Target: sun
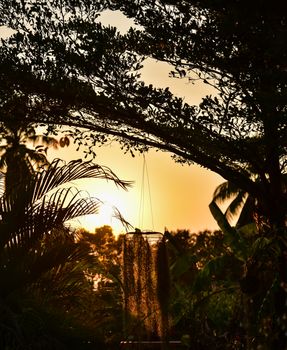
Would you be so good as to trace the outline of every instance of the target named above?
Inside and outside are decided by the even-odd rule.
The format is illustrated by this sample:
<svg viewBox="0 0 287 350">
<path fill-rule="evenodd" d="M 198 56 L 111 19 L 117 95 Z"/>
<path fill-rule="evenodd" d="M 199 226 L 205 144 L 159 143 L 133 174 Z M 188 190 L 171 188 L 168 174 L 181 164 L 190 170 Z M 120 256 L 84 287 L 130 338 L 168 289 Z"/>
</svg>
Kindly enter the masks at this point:
<svg viewBox="0 0 287 350">
<path fill-rule="evenodd" d="M 91 232 L 95 232 L 94 231 L 96 227 L 100 227 L 104 225 L 108 225 L 112 227 L 113 231 L 117 231 L 121 229 L 120 225 L 116 223 L 114 218 L 113 209 L 111 205 L 105 203 L 101 205 L 101 206 L 98 213 L 96 214 L 87 215 L 83 217 L 80 219 L 82 227 Z"/>
<path fill-rule="evenodd" d="M 126 229 L 122 222 L 116 217 L 116 212 L 119 211 L 123 218 L 127 221 L 132 225 L 134 225 L 137 214 L 137 201 L 129 191 L 123 191 L 122 189 L 116 188 L 113 186 L 103 186 L 100 191 L 93 189 L 91 186 L 88 191 L 91 196 L 97 197 L 101 201 L 98 213 L 84 216 L 78 219 L 78 225 L 91 232 L 95 232 L 95 228 L 100 227 L 104 225 L 108 225 L 113 228 L 113 232 L 117 235 L 121 233 L 125 233 Z"/>
</svg>

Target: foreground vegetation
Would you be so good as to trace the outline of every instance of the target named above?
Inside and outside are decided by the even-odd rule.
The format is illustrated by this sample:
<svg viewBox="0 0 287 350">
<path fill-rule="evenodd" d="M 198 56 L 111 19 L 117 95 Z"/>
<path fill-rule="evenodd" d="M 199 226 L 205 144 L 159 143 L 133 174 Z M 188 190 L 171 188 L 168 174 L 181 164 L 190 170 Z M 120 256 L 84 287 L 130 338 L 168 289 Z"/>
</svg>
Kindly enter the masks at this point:
<svg viewBox="0 0 287 350">
<path fill-rule="evenodd" d="M 80 324 L 78 313 L 94 311 L 87 305 L 93 293 L 93 284 L 87 277 L 87 271 L 97 265 L 97 257 L 93 255 L 90 245 L 82 242 L 78 234 L 67 226 L 66 222 L 78 216 L 97 213 L 100 203 L 98 199 L 85 196 L 78 190 L 71 186 L 71 181 L 84 178 L 95 178 L 109 180 L 124 188 L 128 186 L 126 182 L 119 180 L 111 170 L 93 163 L 77 160 L 66 163 L 58 159 L 49 163 L 43 150 L 45 144 L 52 142 L 52 138 L 37 136 L 33 126 L 23 123 L 19 125 L 6 123 L 2 125 L 1 166 L 0 227 L 1 231 L 0 246 L 0 276 L 2 282 L 0 288 L 0 344 L 2 349 L 45 349 L 84 348 L 94 344 L 103 344 L 104 340 L 94 334 L 94 330 L 82 316 Z M 41 145 L 33 147 L 30 141 L 39 141 Z"/>
<path fill-rule="evenodd" d="M 157 233 L 143 233 L 139 230 L 115 237 L 110 226 L 99 227 L 92 233 L 67 226 L 67 221 L 75 217 L 97 212 L 100 201 L 94 198 L 83 197 L 78 190 L 69 186 L 71 180 L 91 177 L 109 179 L 125 189 L 129 184 L 118 179 L 110 169 L 99 166 L 90 161 L 77 160 L 66 163 L 57 159 L 49 163 L 43 146 L 59 144 L 56 139 L 37 135 L 33 125 L 22 123 L 15 126 L 7 123 L 2 125 L 1 168 L 2 172 L 0 206 L 1 216 L 0 265 L 0 277 L 3 282 L 0 287 L 0 339 L 2 349 L 88 349 L 93 348 L 118 349 L 121 340 L 163 340 L 166 349 L 168 340 L 180 340 L 182 345 L 191 349 L 271 349 L 278 336 L 276 328 L 277 317 L 276 313 L 279 284 L 276 257 L 280 257 L 280 251 L 272 237 L 265 237 L 260 234 L 265 221 L 258 217 L 257 203 L 254 198 L 227 181 L 215 190 L 210 209 L 221 230 L 213 232 L 207 231 L 196 233 L 184 231 Z M 225 213 L 221 212 L 218 202 L 233 198 Z M 238 211 L 238 222 L 232 228 L 228 219 Z M 40 142 L 39 146 L 32 146 L 30 142 Z"/>
<path fill-rule="evenodd" d="M 271 257 L 274 249 L 272 242 L 260 237 L 254 216 L 255 210 L 248 200 L 235 202 L 243 205 L 236 227 L 232 229 L 227 218 L 234 201 L 224 215 L 215 203 L 239 192 L 229 184 L 223 184 L 216 191 L 210 207 L 222 230 L 214 232 L 206 231 L 192 234 L 188 231 L 167 232 L 160 234 L 135 232 L 115 238 L 109 226 L 98 227 L 93 234 L 82 230 L 74 230 L 65 224 L 68 220 L 77 216 L 96 212 L 100 203 L 97 199 L 82 197 L 79 191 L 67 186 L 70 180 L 91 177 L 108 179 L 125 188 L 129 184 L 118 179 L 109 169 L 98 166 L 91 162 L 73 161 L 67 164 L 59 160 L 49 163 L 43 150 L 43 142 L 48 145 L 58 143 L 52 138 L 47 137 L 42 141 L 32 125 L 3 125 L 1 156 L 2 176 L 2 195 L 0 199 L 1 221 L 1 264 L 0 275 L 3 282 L 0 288 L 2 313 L 0 317 L 1 345 L 3 349 L 84 349 L 94 348 L 117 349 L 121 340 L 180 339 L 186 348 L 201 349 L 212 347 L 216 349 L 254 348 L 264 342 L 269 349 L 273 340 L 270 336 L 274 319 L 270 318 L 270 310 L 274 309 L 274 294 L 277 282 Z M 40 142 L 41 146 L 31 147 L 31 141 Z"/>
</svg>

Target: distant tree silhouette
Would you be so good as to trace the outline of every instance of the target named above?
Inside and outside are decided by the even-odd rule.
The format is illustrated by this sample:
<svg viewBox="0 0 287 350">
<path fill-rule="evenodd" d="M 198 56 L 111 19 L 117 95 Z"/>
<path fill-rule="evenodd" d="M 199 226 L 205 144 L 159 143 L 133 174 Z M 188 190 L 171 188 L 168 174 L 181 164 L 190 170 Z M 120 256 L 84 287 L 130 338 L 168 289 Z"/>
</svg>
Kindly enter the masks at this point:
<svg viewBox="0 0 287 350">
<path fill-rule="evenodd" d="M 36 134 L 35 126 L 19 121 L 6 121 L 0 125 L 0 135 L 1 139 L 0 154 L 0 170 L 5 173 L 5 190 L 6 192 L 13 188 L 17 183 L 24 182 L 30 177 L 34 175 L 37 170 L 44 166 L 48 166 L 48 161 L 46 155 L 47 148 L 50 147 L 57 148 L 59 142 L 53 137 Z M 37 145 L 34 143 L 40 143 Z"/>
</svg>

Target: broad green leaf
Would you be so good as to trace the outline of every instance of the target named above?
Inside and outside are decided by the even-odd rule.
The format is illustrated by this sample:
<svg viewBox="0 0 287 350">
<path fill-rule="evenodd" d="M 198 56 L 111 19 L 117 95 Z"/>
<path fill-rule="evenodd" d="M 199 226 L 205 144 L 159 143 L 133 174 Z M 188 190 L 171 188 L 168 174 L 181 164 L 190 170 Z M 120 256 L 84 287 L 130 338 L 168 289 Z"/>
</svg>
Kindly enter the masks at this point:
<svg viewBox="0 0 287 350">
<path fill-rule="evenodd" d="M 248 253 L 248 248 L 247 244 L 244 239 L 240 235 L 238 231 L 230 225 L 225 216 L 214 201 L 212 201 L 209 206 L 211 212 L 213 216 L 217 222 L 224 235 L 224 238 L 226 242 L 230 247 L 231 248 L 234 255 L 238 258 L 244 260 L 246 260 Z"/>
</svg>

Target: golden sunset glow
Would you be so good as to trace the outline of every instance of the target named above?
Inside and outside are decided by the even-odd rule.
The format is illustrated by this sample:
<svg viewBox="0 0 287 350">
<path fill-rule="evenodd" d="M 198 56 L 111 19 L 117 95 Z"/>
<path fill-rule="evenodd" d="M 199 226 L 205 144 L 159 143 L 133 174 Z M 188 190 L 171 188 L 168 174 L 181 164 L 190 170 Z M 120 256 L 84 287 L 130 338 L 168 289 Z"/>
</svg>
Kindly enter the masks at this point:
<svg viewBox="0 0 287 350">
<path fill-rule="evenodd" d="M 149 151 L 146 155 L 149 179 L 149 189 L 145 178 L 144 195 L 144 202 L 141 207 L 143 156 L 138 154 L 134 158 L 127 154 L 125 155 L 116 143 L 111 146 L 96 148 L 97 157 L 93 161 L 98 164 L 110 167 L 120 179 L 133 181 L 132 186 L 127 191 L 117 187 L 114 183 L 99 179 L 79 180 L 75 184 L 78 188 L 89 193 L 89 195 L 100 199 L 103 203 L 102 208 L 98 214 L 82 217 L 77 220 L 77 227 L 81 226 L 93 232 L 95 228 L 106 224 L 112 226 L 115 233 L 125 232 L 124 226 L 113 215 L 112 206 L 116 207 L 130 224 L 143 230 L 151 230 L 162 232 L 165 227 L 170 230 L 183 229 L 189 229 L 193 232 L 206 229 L 214 230 L 218 228 L 217 224 L 209 211 L 208 206 L 212 198 L 214 190 L 223 180 L 220 176 L 196 165 L 182 165 L 177 163 L 171 158 L 171 154 L 163 152 Z M 76 147 L 72 145 L 68 147 L 50 152 L 50 158 L 57 157 L 68 160 L 79 158 L 80 153 L 75 151 Z M 149 201 L 149 190 L 151 197 Z M 151 208 L 153 218 L 151 216 Z"/>
<path fill-rule="evenodd" d="M 99 210 L 97 214 L 92 214 L 84 217 L 79 220 L 79 224 L 86 229 L 92 233 L 96 228 L 104 225 L 108 225 L 112 227 L 115 233 L 125 232 L 125 228 L 121 221 L 117 216 L 117 210 L 125 217 L 132 214 L 133 211 L 133 204 L 126 201 L 125 197 L 125 193 L 121 193 L 121 191 L 115 188 L 110 190 L 108 185 L 104 191 L 98 195 L 99 199 L 103 202 L 100 205 Z M 96 194 L 93 194 L 93 190 L 87 183 L 86 185 L 90 194 L 96 196 Z"/>
<path fill-rule="evenodd" d="M 217 229 L 217 225 L 209 211 L 208 207 L 214 190 L 223 180 L 220 176 L 197 166 L 180 165 L 173 161 L 170 154 L 151 150 L 146 156 L 149 173 L 149 187 L 147 183 L 148 178 L 144 179 L 142 174 L 143 158 L 139 154 L 134 158 L 124 154 L 116 143 L 109 146 L 96 149 L 97 157 L 93 160 L 98 164 L 110 167 L 120 179 L 128 180 L 134 182 L 133 186 L 127 192 L 111 183 L 101 180 L 87 180 L 77 183 L 77 187 L 100 199 L 103 203 L 100 208 L 98 213 L 77 219 L 75 224 L 93 232 L 96 227 L 104 225 L 109 225 L 113 227 L 115 233 L 125 232 L 125 228 L 118 219 L 114 217 L 114 206 L 118 209 L 123 217 L 133 226 L 145 230 L 163 231 L 165 227 L 171 230 L 187 228 L 194 232 L 206 229 Z M 202 97 L 213 92 L 210 87 L 202 83 L 191 84 L 188 78 L 180 79 L 169 78 L 171 68 L 167 63 L 159 62 L 149 58 L 144 63 L 141 78 L 146 83 L 161 88 L 169 87 L 176 96 L 181 97 L 190 104 L 198 104 Z M 106 11 L 98 18 L 103 24 L 116 26 L 122 32 L 127 31 L 129 27 L 133 25 L 133 21 L 126 18 L 117 11 Z M 60 158 L 68 161 L 82 157 L 81 152 L 77 152 L 75 145 L 71 145 L 67 148 L 63 148 L 56 151 L 49 150 L 49 159 Z M 2 38 L 11 35 L 11 30 L 7 28 L 1 28 Z"/>
<path fill-rule="evenodd" d="M 160 151 L 150 150 L 146 155 L 149 178 L 149 189 L 147 185 L 147 178 L 144 179 L 145 185 L 142 189 L 143 179 L 143 158 L 141 154 L 137 154 L 134 158 L 129 154 L 124 154 L 117 143 L 107 146 L 95 148 L 97 156 L 94 160 L 96 164 L 107 166 L 113 170 L 120 179 L 133 181 L 133 186 L 127 191 L 116 187 L 113 183 L 109 183 L 103 180 L 86 180 L 77 185 L 92 196 L 97 197 L 105 203 L 99 213 L 85 218 L 77 219 L 78 225 L 92 231 L 97 227 L 107 224 L 113 227 L 115 233 L 125 232 L 125 228 L 118 220 L 113 217 L 112 209 L 113 205 L 120 211 L 122 215 L 133 227 L 137 227 L 143 230 L 152 230 L 162 232 L 166 228 L 170 230 L 183 229 L 189 229 L 193 232 L 206 229 L 216 230 L 218 227 L 208 208 L 215 188 L 224 181 L 220 176 L 196 165 L 178 164 L 171 157 L 170 153 Z M 197 91 L 194 86 L 185 80 L 168 78 L 169 69 L 166 64 L 160 65 L 149 60 L 143 72 L 143 79 L 148 83 L 154 83 L 157 87 L 170 86 L 171 90 L 179 96 L 185 96 L 189 103 L 199 104 L 200 96 L 204 95 L 207 91 Z M 51 157 L 57 157 L 68 160 L 76 159 L 82 156 L 73 144 L 69 147 L 50 152 Z M 141 205 L 142 192 L 144 197 Z"/>
<path fill-rule="evenodd" d="M 76 0 L 2 0 L 0 7 L 0 300 L 0 349 L 108 350 L 159 349 L 287 349 L 287 122 L 287 77 L 286 73 L 287 31 L 286 7 L 278 3 L 244 1 Z"/>
<path fill-rule="evenodd" d="M 98 214 L 78 219 L 78 225 L 92 231 L 97 227 L 107 224 L 113 227 L 115 233 L 125 232 L 125 228 L 118 220 L 113 217 L 113 206 L 117 208 L 121 214 L 133 227 L 137 227 L 143 230 L 152 230 L 161 232 L 166 228 L 170 230 L 183 229 L 189 229 L 193 232 L 206 229 L 214 230 L 218 228 L 217 224 L 209 211 L 208 207 L 215 189 L 223 180 L 220 176 L 196 165 L 181 165 L 171 159 L 171 154 L 165 152 L 150 150 L 146 155 L 149 177 L 149 188 L 147 184 L 147 179 L 142 179 L 143 157 L 139 154 L 134 158 L 120 150 L 119 144 L 115 143 L 108 146 L 95 149 L 97 156 L 94 160 L 97 164 L 107 166 L 113 170 L 120 179 L 133 181 L 133 186 L 127 192 L 118 188 L 113 184 L 100 180 L 90 180 L 82 181 L 79 187 L 104 202 Z M 187 78 L 177 79 L 169 77 L 171 67 L 167 63 L 161 62 L 149 58 L 145 61 L 141 74 L 141 79 L 147 84 L 152 84 L 156 87 L 161 88 L 169 87 L 172 93 L 191 104 L 199 104 L 203 96 L 213 93 L 212 89 L 205 84 L 201 83 L 192 84 Z M 133 22 L 117 11 L 106 11 L 98 18 L 103 24 L 116 26 L 122 32 L 126 32 Z M 80 152 L 76 152 L 76 147 L 72 145 L 67 149 L 61 149 L 56 152 L 51 151 L 51 157 L 57 157 L 68 160 L 76 159 L 82 156 Z M 143 180 L 145 184 L 143 189 Z"/>
</svg>

